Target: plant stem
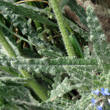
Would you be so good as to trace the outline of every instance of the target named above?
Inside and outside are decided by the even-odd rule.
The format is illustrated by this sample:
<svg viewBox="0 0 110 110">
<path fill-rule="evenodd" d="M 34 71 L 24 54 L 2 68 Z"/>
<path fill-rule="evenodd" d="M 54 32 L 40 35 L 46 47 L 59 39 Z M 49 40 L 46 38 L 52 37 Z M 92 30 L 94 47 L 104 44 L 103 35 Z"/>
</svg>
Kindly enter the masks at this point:
<svg viewBox="0 0 110 110">
<path fill-rule="evenodd" d="M 0 42 L 3 46 L 7 52 L 11 57 L 16 57 L 16 55 L 11 47 L 8 43 L 4 36 L 2 31 L 0 26 Z"/>
<path fill-rule="evenodd" d="M 63 39 L 64 43 L 68 56 L 75 56 L 74 48 L 73 47 L 68 37 L 69 35 L 65 26 L 65 22 L 60 8 L 59 7 L 57 0 L 50 0 L 50 2 L 52 6 L 53 10 L 55 14 L 55 16 L 57 20 L 59 26 Z"/>
<path fill-rule="evenodd" d="M 45 94 L 43 88 L 41 88 L 37 82 L 33 79 L 27 81 L 28 84 L 34 91 L 39 97 L 41 99 L 43 100 L 41 101 L 44 101 L 48 99 L 48 98 Z M 31 78 L 30 74 L 28 72 L 24 70 L 20 70 L 20 71 L 24 77 L 29 78 Z"/>
</svg>

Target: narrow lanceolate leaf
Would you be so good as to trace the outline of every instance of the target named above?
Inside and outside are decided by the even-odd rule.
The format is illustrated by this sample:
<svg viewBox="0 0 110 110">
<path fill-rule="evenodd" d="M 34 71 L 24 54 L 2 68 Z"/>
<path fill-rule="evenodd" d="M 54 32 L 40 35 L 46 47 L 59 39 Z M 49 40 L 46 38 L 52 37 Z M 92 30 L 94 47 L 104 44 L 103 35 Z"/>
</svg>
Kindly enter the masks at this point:
<svg viewBox="0 0 110 110">
<path fill-rule="evenodd" d="M 69 37 L 70 40 L 72 44 L 75 49 L 76 53 L 82 58 L 84 57 L 82 49 L 78 41 L 75 36 L 76 35 L 71 34 Z"/>
<path fill-rule="evenodd" d="M 56 24 L 50 21 L 46 18 L 41 16 L 41 15 L 37 13 L 33 10 L 28 8 L 28 6 L 26 7 L 22 6 L 24 5 L 17 4 L 13 4 L 9 2 L 7 2 L 0 0 L 0 6 L 4 6 L 16 13 L 24 16 L 30 18 L 34 20 L 37 20 L 39 22 L 44 23 L 48 25 L 54 26 L 58 26 Z"/>
</svg>

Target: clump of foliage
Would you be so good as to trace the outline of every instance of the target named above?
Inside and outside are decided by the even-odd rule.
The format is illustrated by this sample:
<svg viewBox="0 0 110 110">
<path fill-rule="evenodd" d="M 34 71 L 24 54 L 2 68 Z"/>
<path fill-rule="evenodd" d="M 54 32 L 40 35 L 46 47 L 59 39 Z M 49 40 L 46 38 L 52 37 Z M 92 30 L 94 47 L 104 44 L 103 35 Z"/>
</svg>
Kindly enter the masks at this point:
<svg viewBox="0 0 110 110">
<path fill-rule="evenodd" d="M 52 0 L 39 1 L 35 0 L 26 2 L 26 0 L 22 1 L 12 0 L 1 0 L 0 3 L 0 109 L 3 110 L 91 110 L 102 109 L 106 110 L 110 108 L 109 104 L 109 100 L 110 80 L 110 43 L 108 43 L 97 18 L 92 7 L 88 5 L 87 14 L 81 6 L 77 5 L 76 0 L 66 0 L 62 1 Z M 64 6 L 69 6 L 70 10 L 73 11 L 78 18 L 80 22 L 76 20 L 72 21 L 64 12 Z M 99 96 L 99 88 L 103 88 L 101 92 L 104 96 Z M 92 48 L 87 44 L 91 44 L 93 46 L 93 50 L 88 48 Z M 93 90 L 96 95 L 98 92 L 98 96 L 93 94 L 92 92 Z M 96 100 L 98 101 L 96 104 Z"/>
</svg>

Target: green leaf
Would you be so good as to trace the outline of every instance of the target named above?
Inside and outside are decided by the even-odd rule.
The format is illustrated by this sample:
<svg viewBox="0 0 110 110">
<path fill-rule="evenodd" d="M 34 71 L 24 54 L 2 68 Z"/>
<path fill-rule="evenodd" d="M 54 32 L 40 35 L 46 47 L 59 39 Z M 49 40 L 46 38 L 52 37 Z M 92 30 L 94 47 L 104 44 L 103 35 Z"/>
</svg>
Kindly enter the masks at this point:
<svg viewBox="0 0 110 110">
<path fill-rule="evenodd" d="M 61 4 L 61 8 L 63 8 L 63 6 L 67 4 L 70 0 L 62 0 Z"/>
<path fill-rule="evenodd" d="M 33 10 L 31 9 L 33 8 L 29 8 L 27 4 L 27 7 L 23 5 L 17 4 L 13 4 L 9 2 L 6 2 L 1 0 L 0 3 L 1 6 L 4 6 L 16 13 L 24 16 L 30 18 L 34 20 L 36 20 L 42 23 L 44 23 L 48 25 L 55 26 L 55 27 L 58 25 L 50 21 L 46 18 L 41 16 L 41 15 L 37 13 Z"/>
<path fill-rule="evenodd" d="M 32 43 L 26 39 L 21 36 L 17 34 L 7 27 L 1 22 L 0 21 L 0 26 L 4 28 L 12 34 L 15 35 L 22 40 L 29 43 L 33 45 L 36 45 Z"/>
<path fill-rule="evenodd" d="M 97 85 L 101 87 L 103 84 L 98 80 L 93 80 L 93 82 L 96 86 Z"/>
<path fill-rule="evenodd" d="M 86 20 L 87 16 L 85 11 L 81 6 L 77 4 L 76 0 L 70 0 L 67 5 L 71 8 L 72 12 L 73 10 L 79 18 L 81 23 L 83 23 L 87 28 L 87 24 Z"/>
<path fill-rule="evenodd" d="M 84 57 L 82 49 L 78 41 L 74 35 L 73 34 L 69 36 L 69 38 L 73 46 L 76 51 L 76 53 L 80 55 L 81 59 L 82 58 Z"/>
</svg>

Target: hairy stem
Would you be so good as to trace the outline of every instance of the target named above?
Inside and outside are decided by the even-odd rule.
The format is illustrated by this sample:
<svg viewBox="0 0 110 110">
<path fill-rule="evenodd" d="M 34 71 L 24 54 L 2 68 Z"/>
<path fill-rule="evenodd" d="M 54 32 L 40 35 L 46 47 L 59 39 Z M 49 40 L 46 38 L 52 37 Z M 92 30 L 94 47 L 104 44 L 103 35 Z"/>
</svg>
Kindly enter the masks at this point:
<svg viewBox="0 0 110 110">
<path fill-rule="evenodd" d="M 65 26 L 65 22 L 61 11 L 58 4 L 57 0 L 50 0 L 50 2 L 52 6 L 53 10 L 55 14 L 55 16 L 57 20 L 59 26 L 63 39 L 64 43 L 68 56 L 75 56 L 74 48 L 73 47 L 68 37 L 69 35 Z"/>
<path fill-rule="evenodd" d="M 44 91 L 45 92 L 43 88 L 41 88 L 37 82 L 33 79 L 27 81 L 28 84 L 34 91 L 39 97 L 41 99 L 43 100 L 41 101 L 44 101 L 48 99 L 49 98 L 45 95 Z M 20 71 L 24 77 L 29 78 L 31 78 L 31 76 L 28 72 L 24 70 L 20 70 Z"/>
</svg>

